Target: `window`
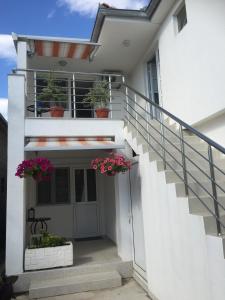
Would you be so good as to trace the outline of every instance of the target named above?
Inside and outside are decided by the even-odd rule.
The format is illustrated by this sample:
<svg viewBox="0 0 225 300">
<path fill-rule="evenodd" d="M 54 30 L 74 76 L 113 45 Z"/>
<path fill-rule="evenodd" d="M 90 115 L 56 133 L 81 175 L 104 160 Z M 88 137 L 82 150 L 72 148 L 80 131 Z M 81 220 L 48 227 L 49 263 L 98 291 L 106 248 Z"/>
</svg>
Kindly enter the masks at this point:
<svg viewBox="0 0 225 300">
<path fill-rule="evenodd" d="M 75 198 L 77 203 L 84 202 L 95 202 L 97 201 L 96 196 L 96 178 L 95 171 L 91 169 L 84 170 L 82 169 L 78 169 L 76 170 L 75 171 Z"/>
<path fill-rule="evenodd" d="M 37 185 L 37 203 L 42 205 L 49 204 L 65 204 L 70 202 L 70 169 L 65 167 L 59 167 L 61 168 L 56 168 L 52 176 L 50 181 L 46 181 L 40 182 Z"/>
<path fill-rule="evenodd" d="M 177 14 L 177 20 L 178 32 L 180 32 L 187 23 L 186 5 L 184 3 L 183 5 Z"/>
</svg>

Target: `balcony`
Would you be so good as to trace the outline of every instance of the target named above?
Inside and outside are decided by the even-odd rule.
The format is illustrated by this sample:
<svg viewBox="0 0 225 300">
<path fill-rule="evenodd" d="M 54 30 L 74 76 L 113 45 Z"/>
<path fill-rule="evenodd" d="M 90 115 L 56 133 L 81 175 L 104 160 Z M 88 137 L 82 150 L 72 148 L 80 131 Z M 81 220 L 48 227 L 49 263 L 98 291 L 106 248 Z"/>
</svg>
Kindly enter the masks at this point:
<svg viewBox="0 0 225 300">
<path fill-rule="evenodd" d="M 26 89 L 25 110 L 25 119 L 47 119 L 51 118 L 56 119 L 94 119 L 98 118 L 116 120 L 123 120 L 123 108 L 124 94 L 122 90 L 122 82 L 124 82 L 124 77 L 120 74 L 92 73 L 85 73 L 56 71 L 34 70 L 16 70 L 17 73 L 24 72 L 26 80 L 25 85 Z M 108 116 L 97 116 L 96 112 L 99 107 L 106 107 L 108 111 Z M 87 96 L 94 93 L 95 99 L 95 103 L 90 103 L 90 102 Z M 105 94 L 107 99 L 103 99 L 103 94 Z"/>
</svg>

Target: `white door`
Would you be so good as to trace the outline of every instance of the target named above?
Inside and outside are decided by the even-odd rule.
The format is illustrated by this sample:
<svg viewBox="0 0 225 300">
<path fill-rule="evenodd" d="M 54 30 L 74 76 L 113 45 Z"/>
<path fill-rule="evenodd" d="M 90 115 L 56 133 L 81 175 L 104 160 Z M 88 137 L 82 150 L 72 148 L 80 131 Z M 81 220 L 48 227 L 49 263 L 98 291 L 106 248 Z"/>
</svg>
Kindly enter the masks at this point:
<svg viewBox="0 0 225 300">
<path fill-rule="evenodd" d="M 145 275 L 146 270 L 145 251 L 144 231 L 143 220 L 142 204 L 141 199 L 141 181 L 139 171 L 139 163 L 134 163 L 130 171 L 131 196 L 131 202 L 132 220 L 133 242 L 134 269 L 143 277 L 146 278 L 146 273 Z"/>
<path fill-rule="evenodd" d="M 99 228 L 99 209 L 97 193 L 96 182 L 96 175 L 94 170 L 90 169 L 83 169 L 74 169 L 74 195 L 75 199 L 74 212 L 74 232 L 75 238 L 84 238 L 95 237 L 100 235 Z"/>
</svg>

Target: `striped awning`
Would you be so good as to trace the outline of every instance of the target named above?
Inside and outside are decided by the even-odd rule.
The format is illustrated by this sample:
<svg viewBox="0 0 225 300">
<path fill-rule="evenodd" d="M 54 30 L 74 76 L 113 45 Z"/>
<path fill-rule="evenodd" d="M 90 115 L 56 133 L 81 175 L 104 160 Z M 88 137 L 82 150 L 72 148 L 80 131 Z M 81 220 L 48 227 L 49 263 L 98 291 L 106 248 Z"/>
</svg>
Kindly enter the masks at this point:
<svg viewBox="0 0 225 300">
<path fill-rule="evenodd" d="M 96 48 L 97 47 L 98 48 L 99 46 L 92 43 L 76 42 L 78 43 L 72 42 L 48 41 L 44 40 L 34 40 L 34 51 L 37 56 L 55 57 L 64 58 L 81 59 L 85 60 L 89 58 Z"/>
<path fill-rule="evenodd" d="M 87 150 L 108 149 L 119 149 L 124 148 L 124 145 L 116 143 L 111 137 L 74 137 L 37 137 L 33 138 L 29 138 L 25 147 L 25 151 L 41 151 L 74 150 Z"/>
</svg>

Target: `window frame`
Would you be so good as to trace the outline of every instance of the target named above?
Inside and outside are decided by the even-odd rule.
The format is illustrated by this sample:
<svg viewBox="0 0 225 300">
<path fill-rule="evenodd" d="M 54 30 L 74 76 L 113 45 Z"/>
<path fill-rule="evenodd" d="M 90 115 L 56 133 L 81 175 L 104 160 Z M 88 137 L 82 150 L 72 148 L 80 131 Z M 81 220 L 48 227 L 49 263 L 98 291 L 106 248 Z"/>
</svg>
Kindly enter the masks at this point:
<svg viewBox="0 0 225 300">
<path fill-rule="evenodd" d="M 187 14 L 187 10 L 185 1 L 183 1 L 180 5 L 178 9 L 176 11 L 174 15 L 176 26 L 176 30 L 177 34 L 178 34 L 183 31 L 183 30 L 187 24 L 188 23 Z M 184 24 L 179 21 L 179 17 L 183 10 L 185 10 L 186 22 Z"/>
<path fill-rule="evenodd" d="M 93 203 L 97 203 L 98 201 L 97 182 L 97 178 L 96 173 L 94 173 L 95 175 L 95 201 L 88 201 L 88 190 L 87 175 L 87 171 L 92 169 L 88 167 L 77 167 L 73 169 L 74 175 L 73 180 L 74 178 L 74 183 L 73 181 L 74 187 L 74 198 L 75 204 L 82 204 Z M 86 201 L 77 202 L 76 199 L 76 174 L 75 176 L 76 170 L 83 170 L 84 172 L 83 177 L 84 175 L 84 200 Z"/>
<path fill-rule="evenodd" d="M 71 203 L 71 168 L 68 166 L 59 166 L 55 167 L 56 171 L 58 169 L 67 169 L 68 173 L 68 201 L 66 202 L 56 202 L 56 199 L 55 194 L 56 196 L 55 189 L 54 191 L 56 185 L 55 180 L 55 174 L 54 172 L 50 180 L 50 202 L 46 203 L 39 203 L 38 192 L 38 183 L 36 183 L 36 205 L 40 207 L 41 206 L 50 206 L 55 205 L 53 206 L 62 205 L 70 205 Z"/>
</svg>

